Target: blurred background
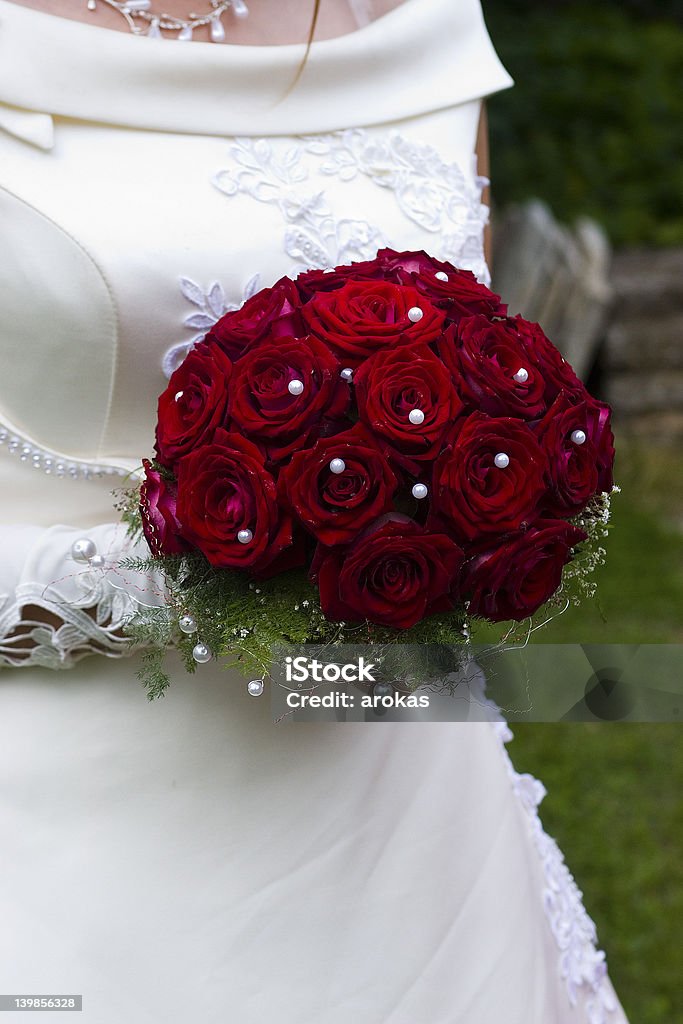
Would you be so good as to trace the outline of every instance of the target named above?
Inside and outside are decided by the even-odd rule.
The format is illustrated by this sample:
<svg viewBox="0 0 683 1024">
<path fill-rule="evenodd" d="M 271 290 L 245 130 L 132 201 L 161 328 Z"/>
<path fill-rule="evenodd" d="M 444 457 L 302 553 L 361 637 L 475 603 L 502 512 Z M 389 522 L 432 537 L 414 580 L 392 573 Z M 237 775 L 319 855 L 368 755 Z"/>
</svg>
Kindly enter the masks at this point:
<svg viewBox="0 0 683 1024">
<path fill-rule="evenodd" d="M 683 159 L 683 0 L 600 0 L 591 4 L 569 0 L 482 0 L 495 48 L 517 84 L 489 101 L 494 218 L 494 285 L 514 311 L 539 321 L 599 397 L 612 403 L 617 447 L 616 479 L 623 492 L 615 497 L 607 563 L 598 573 L 598 597 L 552 622 L 537 638 L 544 643 L 678 643 L 683 641 Z M 515 725 L 511 754 L 518 770 L 538 774 L 549 790 L 540 810 L 547 831 L 557 838 L 583 891 L 587 910 L 594 917 L 615 985 L 632 1024 L 683 1024 L 682 948 L 683 933 L 683 729 L 679 723 L 642 724 L 599 722 Z"/>
</svg>

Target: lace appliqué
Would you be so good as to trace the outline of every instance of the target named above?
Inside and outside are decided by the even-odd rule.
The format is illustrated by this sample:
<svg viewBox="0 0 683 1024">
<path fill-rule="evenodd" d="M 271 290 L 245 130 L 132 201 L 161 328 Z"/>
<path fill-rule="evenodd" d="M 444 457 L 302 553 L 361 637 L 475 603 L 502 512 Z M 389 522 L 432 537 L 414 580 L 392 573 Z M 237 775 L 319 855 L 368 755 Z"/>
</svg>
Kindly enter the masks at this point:
<svg viewBox="0 0 683 1024">
<path fill-rule="evenodd" d="M 285 222 L 284 250 L 294 261 L 293 274 L 309 269 L 321 269 L 372 257 L 387 241 L 381 232 L 363 219 L 337 218 L 325 195 L 325 190 L 311 190 L 311 178 L 315 168 L 305 157 L 312 142 L 321 137 L 307 136 L 304 144 L 290 146 L 281 158 L 277 156 L 270 142 L 265 139 L 237 138 L 229 150 L 236 168 L 217 172 L 213 179 L 215 186 L 229 198 L 241 192 L 262 203 L 274 204 L 278 207 Z"/>
<path fill-rule="evenodd" d="M 544 831 L 537 809 L 546 794 L 545 788 L 541 782 L 528 773 L 517 773 L 504 744 L 512 740 L 513 735 L 506 722 L 495 722 L 493 726 L 499 739 L 513 788 L 527 816 L 534 842 L 544 870 L 546 884 L 543 895 L 545 912 L 559 949 L 561 974 L 566 983 L 570 1005 L 576 1007 L 580 997 L 585 996 L 586 1024 L 609 1024 L 617 1005 L 607 979 L 607 966 L 604 952 L 596 948 L 597 930 L 594 922 L 585 909 L 582 900 L 582 894 L 568 868 L 558 844 Z"/>
<path fill-rule="evenodd" d="M 470 270 L 487 285 L 491 282 L 483 251 L 483 230 L 488 220 L 489 210 L 481 201 L 482 190 L 489 183 L 487 179 L 476 174 L 476 157 L 473 157 L 473 172 L 471 181 L 467 179 L 457 162 L 445 162 L 436 149 L 428 144 L 413 142 L 394 131 L 379 137 L 363 129 L 350 129 L 308 140 L 306 150 L 321 159 L 320 173 L 348 182 L 360 175 L 367 177 L 379 187 L 392 191 L 401 212 L 425 231 L 435 236 L 431 254 L 441 259 L 451 261 L 460 268 Z"/>
<path fill-rule="evenodd" d="M 196 332 L 192 338 L 173 345 L 167 350 L 162 358 L 162 370 L 166 378 L 170 378 L 174 370 L 178 368 L 194 345 L 203 338 L 209 329 L 226 313 L 236 310 L 260 289 L 260 274 L 256 273 L 248 280 L 243 292 L 241 301 L 235 303 L 227 301 L 223 287 L 219 282 L 213 282 L 205 292 L 199 284 L 187 277 L 180 277 L 180 286 L 182 294 L 198 311 L 188 314 L 183 321 L 185 327 Z"/>
<path fill-rule="evenodd" d="M 433 146 L 408 140 L 398 132 L 372 133 L 365 129 L 352 129 L 321 135 L 306 135 L 279 155 L 269 139 L 237 138 L 230 147 L 232 166 L 216 173 L 212 183 L 226 196 L 246 195 L 258 202 L 277 206 L 285 223 L 283 249 L 292 260 L 291 276 L 308 269 L 324 269 L 355 261 L 371 259 L 382 246 L 404 247 L 366 220 L 337 216 L 324 189 L 316 186 L 333 176 L 346 184 L 361 176 L 393 194 L 401 214 L 433 237 L 430 254 L 472 271 L 483 284 L 491 281 L 483 250 L 483 232 L 489 216 L 488 207 L 480 201 L 487 179 L 474 173 L 468 179 L 457 163 L 445 161 Z M 181 292 L 199 311 L 185 317 L 185 327 L 200 332 L 193 338 L 170 347 L 162 359 L 163 372 L 168 378 L 195 344 L 224 313 L 242 304 L 227 304 L 222 286 L 215 281 L 206 292 L 189 278 L 181 278 Z M 254 275 L 245 287 L 243 302 L 258 289 L 258 275 Z"/>
</svg>

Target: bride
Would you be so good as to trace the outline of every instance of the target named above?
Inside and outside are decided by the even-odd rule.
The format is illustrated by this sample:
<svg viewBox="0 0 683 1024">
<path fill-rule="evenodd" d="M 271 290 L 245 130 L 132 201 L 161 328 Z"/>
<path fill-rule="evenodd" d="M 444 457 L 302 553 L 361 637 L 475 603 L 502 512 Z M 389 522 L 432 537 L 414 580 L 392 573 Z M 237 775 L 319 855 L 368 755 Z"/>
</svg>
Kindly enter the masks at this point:
<svg viewBox="0 0 683 1024">
<path fill-rule="evenodd" d="M 492 48 L 477 0 L 320 0 L 250 0 L 248 20 L 239 0 L 189 11 L 183 0 L 139 4 L 135 18 L 116 0 L 0 0 L 0 297 L 0 485 L 0 750 L 4 869 L 1 875 L 3 992 L 26 996 L 81 994 L 83 1020 L 92 1024 L 212 1022 L 326 1024 L 623 1024 L 626 1019 L 610 983 L 592 922 L 559 850 L 536 817 L 543 785 L 513 769 L 503 745 L 511 736 L 504 722 L 273 725 L 267 698 L 250 696 L 242 679 L 211 662 L 189 677 L 172 657 L 173 683 L 163 700 L 147 702 L 120 628 L 134 601 L 151 595 L 151 581 L 121 577 L 115 565 L 127 548 L 111 489 L 151 451 L 157 396 L 194 341 L 223 313 L 284 274 L 368 258 L 381 246 L 426 250 L 489 280 L 483 242 L 488 213 L 474 157 L 483 97 L 512 84 Z"/>
</svg>

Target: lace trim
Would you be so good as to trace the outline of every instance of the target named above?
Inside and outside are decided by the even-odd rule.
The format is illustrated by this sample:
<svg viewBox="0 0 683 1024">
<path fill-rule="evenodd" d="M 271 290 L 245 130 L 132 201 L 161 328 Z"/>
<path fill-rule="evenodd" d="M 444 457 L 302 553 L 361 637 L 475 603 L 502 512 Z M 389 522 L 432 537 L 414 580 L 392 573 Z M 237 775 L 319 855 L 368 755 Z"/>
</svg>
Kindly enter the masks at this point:
<svg viewBox="0 0 683 1024">
<path fill-rule="evenodd" d="M 11 594 L 0 594 L 0 666 L 22 667 L 39 666 L 54 669 L 68 669 L 90 653 L 120 658 L 134 652 L 134 646 L 121 631 L 138 607 L 164 605 L 166 596 L 161 578 L 152 573 L 143 574 L 120 568 L 120 558 L 137 553 L 127 542 L 121 543 L 122 524 L 116 524 L 106 554 L 99 555 L 91 562 L 79 564 L 69 559 L 72 570 L 46 584 L 36 581 L 21 582 Z M 53 625 L 32 617 L 25 610 L 30 607 L 40 608 L 59 620 L 59 624 Z M 75 530 L 72 538 L 79 537 Z"/>
<path fill-rule="evenodd" d="M 543 895 L 545 912 L 560 953 L 560 966 L 561 974 L 566 983 L 570 1004 L 575 1009 L 582 994 L 586 997 L 585 1009 L 587 1024 L 608 1024 L 618 1007 L 608 980 L 605 952 L 597 949 L 597 926 L 584 908 L 582 894 L 564 861 L 564 857 L 556 842 L 544 831 L 537 809 L 546 794 L 546 789 L 540 781 L 530 774 L 516 772 L 505 746 L 514 736 L 506 722 L 494 722 L 493 726 L 499 739 L 512 786 L 526 814 L 537 851 L 543 866 L 546 882 Z"/>
</svg>

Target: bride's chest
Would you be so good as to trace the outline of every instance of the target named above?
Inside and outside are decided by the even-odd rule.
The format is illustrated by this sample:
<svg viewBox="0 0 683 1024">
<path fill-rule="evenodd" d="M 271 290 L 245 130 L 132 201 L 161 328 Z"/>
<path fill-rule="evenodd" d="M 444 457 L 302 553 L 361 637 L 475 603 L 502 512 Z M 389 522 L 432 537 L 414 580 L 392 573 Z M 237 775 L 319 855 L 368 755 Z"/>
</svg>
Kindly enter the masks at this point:
<svg viewBox="0 0 683 1024">
<path fill-rule="evenodd" d="M 486 214 L 471 159 L 479 104 L 474 103 L 394 125 L 312 136 L 227 139 L 59 123 L 54 150 L 43 153 L 17 141 L 0 138 L 0 192 L 5 250 L 0 286 L 11 314 L 0 329 L 0 355 L 16 365 L 12 388 L 0 394 L 0 410 L 36 441 L 56 430 L 56 448 L 73 454 L 136 455 L 153 427 L 156 399 L 171 369 L 212 322 L 258 288 L 308 267 L 325 267 L 371 257 L 382 244 L 402 249 L 423 248 L 486 276 L 480 241 Z M 80 411 L 81 431 L 64 422 L 64 396 Z"/>
</svg>

